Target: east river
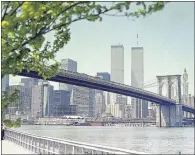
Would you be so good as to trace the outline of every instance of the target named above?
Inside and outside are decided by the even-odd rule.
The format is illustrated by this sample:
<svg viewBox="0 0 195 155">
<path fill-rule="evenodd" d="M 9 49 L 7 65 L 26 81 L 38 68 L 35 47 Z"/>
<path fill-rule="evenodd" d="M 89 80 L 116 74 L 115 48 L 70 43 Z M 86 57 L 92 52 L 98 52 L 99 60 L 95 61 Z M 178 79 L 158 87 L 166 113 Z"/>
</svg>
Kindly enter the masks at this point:
<svg viewBox="0 0 195 155">
<path fill-rule="evenodd" d="M 194 127 L 182 128 L 168 128 L 146 127 L 119 127 L 105 126 L 101 127 L 89 126 L 83 127 L 59 126 L 55 126 L 25 125 L 18 129 L 18 130 L 39 135 L 59 138 L 71 140 L 80 142 L 84 142 L 92 144 L 97 144 L 105 146 L 110 146 L 120 148 L 128 149 L 154 154 L 179 154 L 180 151 L 182 155 L 183 154 L 194 154 Z"/>
</svg>

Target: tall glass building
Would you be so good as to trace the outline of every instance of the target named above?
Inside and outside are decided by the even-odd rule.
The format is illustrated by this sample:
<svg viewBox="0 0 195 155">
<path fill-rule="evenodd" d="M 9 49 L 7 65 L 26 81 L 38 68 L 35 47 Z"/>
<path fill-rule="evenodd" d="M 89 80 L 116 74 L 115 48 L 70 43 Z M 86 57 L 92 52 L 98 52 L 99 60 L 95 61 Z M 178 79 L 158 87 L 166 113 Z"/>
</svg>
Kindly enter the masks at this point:
<svg viewBox="0 0 195 155">
<path fill-rule="evenodd" d="M 39 79 L 38 85 L 36 85 L 32 86 L 32 96 L 31 113 L 33 118 L 37 118 L 42 117 L 51 116 L 52 109 L 53 97 L 53 91 L 54 87 L 51 85 L 50 85 L 48 81 L 40 80 Z"/>
<path fill-rule="evenodd" d="M 131 50 L 131 86 L 138 88 L 143 89 L 144 83 L 144 51 L 143 47 L 132 47 Z M 131 99 L 132 105 L 132 107 L 133 117 L 138 118 L 144 118 L 148 116 L 148 102 L 140 99 L 133 98 Z"/>
<path fill-rule="evenodd" d="M 61 69 L 68 70 L 68 71 L 77 72 L 77 62 L 73 60 L 69 59 L 62 59 L 61 62 Z M 72 85 L 63 83 L 60 83 L 59 86 L 59 90 L 72 91 Z"/>
<path fill-rule="evenodd" d="M 113 45 L 115 46 L 111 46 L 111 81 L 119 83 L 124 84 L 124 49 L 123 45 Z M 109 106 L 107 107 L 111 109 L 106 111 L 110 111 L 113 116 L 116 117 L 121 117 L 121 119 L 124 115 L 124 108 L 126 103 L 125 102 L 121 102 L 125 97 L 121 96 L 123 95 L 111 93 L 110 96 L 110 104 L 112 104 L 112 106 Z M 115 104 L 119 104 L 120 105 L 115 105 Z M 114 108 L 111 108 L 112 107 Z"/>
<path fill-rule="evenodd" d="M 90 115 L 92 115 L 92 109 L 91 105 L 93 104 L 93 93 L 90 93 L 90 89 L 88 88 L 73 85 L 61 83 L 59 85 L 59 89 L 62 90 L 69 91 L 70 93 L 70 104 L 71 106 L 75 106 L 74 111 L 75 109 L 75 114 L 81 116 L 86 117 Z M 68 70 L 68 71 L 77 72 L 77 62 L 73 60 L 69 59 L 62 59 L 61 62 L 61 69 Z M 91 101 L 90 99 L 91 96 Z"/>
<path fill-rule="evenodd" d="M 124 84 L 124 49 L 123 45 L 113 45 L 115 46 L 111 46 L 111 81 L 117 82 L 123 84 Z"/>
</svg>

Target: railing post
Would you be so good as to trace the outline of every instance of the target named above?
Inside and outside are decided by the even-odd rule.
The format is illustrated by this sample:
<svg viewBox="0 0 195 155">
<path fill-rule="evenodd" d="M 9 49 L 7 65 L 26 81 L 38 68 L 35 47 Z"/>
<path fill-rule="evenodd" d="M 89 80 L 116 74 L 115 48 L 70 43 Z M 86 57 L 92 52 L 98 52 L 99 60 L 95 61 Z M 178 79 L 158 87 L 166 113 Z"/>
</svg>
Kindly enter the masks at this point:
<svg viewBox="0 0 195 155">
<path fill-rule="evenodd" d="M 32 137 L 32 149 L 33 153 L 35 150 L 35 146 L 34 137 Z"/>
<path fill-rule="evenodd" d="M 47 154 L 49 154 L 50 146 L 49 145 L 49 141 L 47 139 Z"/>
<path fill-rule="evenodd" d="M 75 146 L 72 145 L 72 154 L 75 154 Z"/>
<path fill-rule="evenodd" d="M 84 148 L 81 149 L 81 154 L 84 154 Z"/>
<path fill-rule="evenodd" d="M 67 154 L 67 144 L 65 144 L 64 153 L 65 154 Z"/>
<path fill-rule="evenodd" d="M 35 153 L 37 153 L 37 138 L 35 138 Z"/>
<path fill-rule="evenodd" d="M 19 136 L 17 132 L 16 135 L 16 144 L 19 145 Z"/>
<path fill-rule="evenodd" d="M 55 142 L 54 142 L 52 143 L 53 149 L 53 155 L 55 151 L 54 143 L 55 145 Z"/>
<path fill-rule="evenodd" d="M 24 135 L 24 148 L 26 148 L 27 142 L 27 137 L 28 136 Z"/>
<path fill-rule="evenodd" d="M 42 149 L 41 148 L 41 139 L 38 139 L 38 153 L 40 154 Z M 43 147 L 44 145 L 44 140 L 43 142 Z"/>
<path fill-rule="evenodd" d="M 24 139 L 24 136 L 22 134 L 21 136 L 22 140 L 21 138 L 22 146 L 21 144 L 22 148 L 24 145 L 24 141 L 23 143 Z"/>
<path fill-rule="evenodd" d="M 58 141 L 58 152 L 60 155 L 60 143 Z"/>
<path fill-rule="evenodd" d="M 26 136 L 26 141 L 25 139 L 26 145 L 25 144 L 26 148 L 27 150 L 28 148 L 28 136 L 26 134 L 25 138 Z"/>
</svg>

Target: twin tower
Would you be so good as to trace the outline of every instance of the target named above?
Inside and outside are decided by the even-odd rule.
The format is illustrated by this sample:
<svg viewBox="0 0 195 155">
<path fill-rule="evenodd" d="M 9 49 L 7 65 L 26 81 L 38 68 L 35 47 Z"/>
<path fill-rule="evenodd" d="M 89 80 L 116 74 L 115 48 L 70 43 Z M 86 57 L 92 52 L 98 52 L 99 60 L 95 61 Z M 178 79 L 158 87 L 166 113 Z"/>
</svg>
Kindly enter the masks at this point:
<svg viewBox="0 0 195 155">
<path fill-rule="evenodd" d="M 131 50 L 131 86 L 143 89 L 144 81 L 144 51 L 143 47 L 132 47 Z M 123 45 L 113 45 L 115 46 L 111 46 L 111 81 L 113 81 L 119 83 L 124 84 L 124 49 Z M 133 117 L 138 118 L 143 118 L 147 117 L 148 113 L 148 104 L 144 101 L 137 99 L 132 98 L 131 101 L 132 105 L 132 109 Z"/>
</svg>

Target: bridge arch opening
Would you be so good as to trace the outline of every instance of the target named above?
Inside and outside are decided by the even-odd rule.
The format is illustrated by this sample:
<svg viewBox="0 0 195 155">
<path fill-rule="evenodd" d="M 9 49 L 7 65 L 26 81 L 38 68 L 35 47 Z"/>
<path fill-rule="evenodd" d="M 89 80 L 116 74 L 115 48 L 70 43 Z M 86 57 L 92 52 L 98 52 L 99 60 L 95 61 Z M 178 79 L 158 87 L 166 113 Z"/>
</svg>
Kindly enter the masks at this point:
<svg viewBox="0 0 195 155">
<path fill-rule="evenodd" d="M 167 84 L 166 83 L 162 83 L 162 89 L 161 87 L 162 91 L 161 89 L 162 93 L 162 96 L 168 97 L 167 88 Z"/>
</svg>

